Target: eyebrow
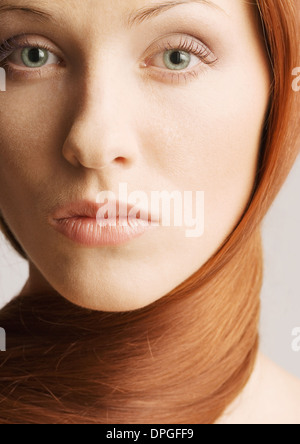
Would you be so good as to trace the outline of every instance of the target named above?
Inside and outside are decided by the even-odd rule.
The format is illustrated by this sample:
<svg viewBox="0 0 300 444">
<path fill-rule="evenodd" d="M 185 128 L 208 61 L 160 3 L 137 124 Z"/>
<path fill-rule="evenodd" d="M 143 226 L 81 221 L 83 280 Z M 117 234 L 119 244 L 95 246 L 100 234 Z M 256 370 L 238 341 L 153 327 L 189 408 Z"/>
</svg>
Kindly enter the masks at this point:
<svg viewBox="0 0 300 444">
<path fill-rule="evenodd" d="M 217 11 L 221 12 L 227 15 L 223 8 L 222 8 L 211 0 L 177 0 L 175 1 L 165 2 L 157 4 L 153 4 L 153 6 L 141 8 L 136 12 L 131 13 L 127 16 L 126 23 L 127 27 L 131 28 L 135 25 L 141 24 L 143 22 L 159 15 L 163 12 L 182 4 L 188 4 L 195 3 L 210 7 Z"/>
<path fill-rule="evenodd" d="M 22 6 L 10 4 L 1 4 L 0 2 L 0 14 L 3 12 L 15 11 L 22 12 L 26 14 L 29 14 L 34 15 L 42 21 L 46 21 L 53 20 L 53 17 L 48 13 L 42 10 L 28 6 L 24 5 Z"/>
<path fill-rule="evenodd" d="M 221 12 L 227 15 L 223 8 L 222 8 L 211 0 L 174 0 L 155 4 L 141 8 L 136 11 L 130 13 L 126 16 L 125 25 L 129 28 L 139 25 L 145 21 L 157 16 L 166 11 L 179 5 L 195 3 L 210 7 L 217 11 Z M 3 2 L 0 2 L 0 12 L 15 11 L 24 12 L 22 13 L 34 15 L 42 21 L 47 21 L 51 20 L 57 22 L 51 14 L 43 10 L 33 7 L 25 5 L 1 4 Z"/>
</svg>

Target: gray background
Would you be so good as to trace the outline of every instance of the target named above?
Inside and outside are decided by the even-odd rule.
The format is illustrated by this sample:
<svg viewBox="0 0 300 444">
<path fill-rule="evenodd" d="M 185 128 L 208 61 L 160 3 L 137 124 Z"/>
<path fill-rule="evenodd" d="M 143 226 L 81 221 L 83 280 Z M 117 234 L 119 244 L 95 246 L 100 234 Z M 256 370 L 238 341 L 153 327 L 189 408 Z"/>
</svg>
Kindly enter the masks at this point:
<svg viewBox="0 0 300 444">
<path fill-rule="evenodd" d="M 300 242 L 299 230 L 300 226 L 300 157 L 299 157 L 289 177 L 263 224 L 263 233 L 265 257 L 265 267 L 264 282 L 262 295 L 261 340 L 261 348 L 264 353 L 279 365 L 300 378 L 300 352 L 293 352 L 292 347 L 293 338 L 292 333 L 295 327 L 300 327 Z M 18 257 L 6 243 L 0 233 L 0 307 L 4 305 L 11 297 L 19 292 L 28 276 L 28 264 Z"/>
</svg>

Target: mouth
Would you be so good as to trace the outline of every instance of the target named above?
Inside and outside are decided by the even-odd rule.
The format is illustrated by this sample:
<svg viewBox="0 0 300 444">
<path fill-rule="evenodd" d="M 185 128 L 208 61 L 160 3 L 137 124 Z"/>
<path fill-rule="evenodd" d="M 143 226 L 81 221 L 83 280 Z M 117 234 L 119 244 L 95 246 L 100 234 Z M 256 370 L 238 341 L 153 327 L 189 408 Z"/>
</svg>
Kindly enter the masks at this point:
<svg viewBox="0 0 300 444">
<path fill-rule="evenodd" d="M 57 231 L 73 242 L 88 247 L 95 247 L 121 245 L 130 241 L 135 238 L 139 237 L 149 230 L 159 226 L 159 217 L 149 213 L 144 209 L 117 201 L 111 202 L 107 204 L 98 204 L 87 201 L 79 201 L 57 209 L 50 219 L 50 225 Z"/>
</svg>

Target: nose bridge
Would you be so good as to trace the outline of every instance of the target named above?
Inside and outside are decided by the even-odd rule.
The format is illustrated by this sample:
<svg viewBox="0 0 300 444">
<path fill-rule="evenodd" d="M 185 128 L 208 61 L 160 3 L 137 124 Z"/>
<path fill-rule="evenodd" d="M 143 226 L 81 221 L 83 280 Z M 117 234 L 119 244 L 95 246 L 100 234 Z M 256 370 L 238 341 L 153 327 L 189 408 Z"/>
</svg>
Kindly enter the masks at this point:
<svg viewBox="0 0 300 444">
<path fill-rule="evenodd" d="M 76 110 L 71 131 L 64 147 L 64 154 L 67 159 L 78 166 L 78 162 L 86 167 L 99 168 L 111 163 L 115 159 L 120 158 L 132 161 L 136 150 L 133 123 L 135 119 L 132 114 L 136 112 L 133 95 L 133 89 L 130 85 L 130 79 L 126 67 L 122 68 L 122 63 L 118 63 L 110 57 L 106 58 L 102 56 L 97 58 L 93 63 L 88 65 L 80 80 L 76 96 L 77 98 Z"/>
<path fill-rule="evenodd" d="M 100 30 L 92 25 L 90 29 L 87 29 L 87 44 L 80 48 L 80 54 L 79 75 L 77 79 L 79 99 L 79 105 L 77 108 L 77 117 L 79 121 L 84 121 L 94 125 L 95 120 L 99 125 L 99 121 L 106 128 L 115 123 L 121 128 L 136 110 L 136 102 L 138 99 L 134 80 L 135 68 L 135 60 L 131 58 L 130 44 L 125 33 L 119 30 L 119 17 L 115 18 L 109 5 L 109 11 L 111 18 L 111 23 L 104 23 Z"/>
<path fill-rule="evenodd" d="M 126 117 L 130 118 L 133 102 L 133 89 L 130 85 L 130 78 L 126 68 L 112 60 L 106 59 L 105 64 L 103 58 L 100 58 L 97 63 L 87 69 L 84 77 L 85 79 L 80 90 L 80 100 L 81 106 L 79 109 L 81 118 L 88 116 L 90 122 L 95 120 L 109 125 L 118 120 L 119 125 L 125 123 Z"/>
</svg>

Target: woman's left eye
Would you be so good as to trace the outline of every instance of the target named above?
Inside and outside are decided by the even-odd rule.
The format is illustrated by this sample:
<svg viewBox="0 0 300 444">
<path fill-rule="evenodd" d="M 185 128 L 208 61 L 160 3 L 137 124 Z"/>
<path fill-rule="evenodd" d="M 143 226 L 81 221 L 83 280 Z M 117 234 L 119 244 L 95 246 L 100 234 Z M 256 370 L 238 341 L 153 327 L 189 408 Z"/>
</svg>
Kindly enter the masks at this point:
<svg viewBox="0 0 300 444">
<path fill-rule="evenodd" d="M 146 57 L 146 61 L 141 65 L 144 67 L 152 67 L 151 71 L 157 76 L 164 79 L 180 80 L 182 77 L 186 80 L 191 76 L 195 78 L 201 71 L 205 65 L 212 65 L 218 61 L 218 60 L 210 50 L 210 49 L 203 44 L 186 36 L 179 36 L 181 40 L 178 40 L 178 35 L 171 36 L 171 39 L 166 42 L 160 43 L 156 49 L 153 55 Z"/>
<path fill-rule="evenodd" d="M 49 50 L 37 47 L 24 47 L 26 48 L 21 48 L 14 51 L 6 60 L 11 62 L 18 66 L 22 66 L 28 68 L 40 68 L 46 65 L 53 64 L 58 64 L 60 59 L 49 51 Z"/>
</svg>

